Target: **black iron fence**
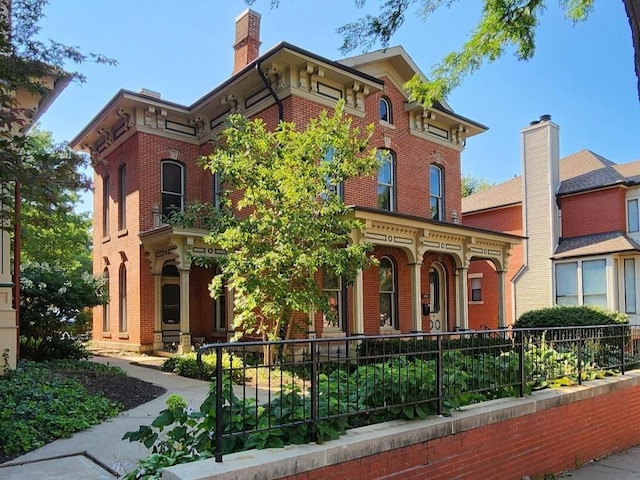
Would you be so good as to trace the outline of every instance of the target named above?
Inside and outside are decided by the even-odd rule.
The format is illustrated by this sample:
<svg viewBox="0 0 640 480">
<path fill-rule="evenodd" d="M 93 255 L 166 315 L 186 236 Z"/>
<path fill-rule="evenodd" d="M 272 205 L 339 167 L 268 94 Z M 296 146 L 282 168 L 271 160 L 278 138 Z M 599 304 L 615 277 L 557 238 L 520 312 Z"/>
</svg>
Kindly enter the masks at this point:
<svg viewBox="0 0 640 480">
<path fill-rule="evenodd" d="M 213 428 L 216 461 L 221 461 L 224 453 L 246 448 L 315 441 L 335 438 L 349 428 L 401 418 L 410 419 L 445 414 L 463 405 L 509 396 L 522 396 L 536 389 L 573 384 L 613 374 L 622 374 L 640 362 L 640 327 L 621 325 L 591 327 L 487 330 L 429 334 L 420 333 L 394 336 L 358 336 L 342 338 L 302 339 L 272 342 L 241 342 L 208 344 L 198 350 L 198 362 L 215 360 L 215 374 L 212 379 L 215 395 L 210 396 L 209 415 L 216 420 Z"/>
</svg>

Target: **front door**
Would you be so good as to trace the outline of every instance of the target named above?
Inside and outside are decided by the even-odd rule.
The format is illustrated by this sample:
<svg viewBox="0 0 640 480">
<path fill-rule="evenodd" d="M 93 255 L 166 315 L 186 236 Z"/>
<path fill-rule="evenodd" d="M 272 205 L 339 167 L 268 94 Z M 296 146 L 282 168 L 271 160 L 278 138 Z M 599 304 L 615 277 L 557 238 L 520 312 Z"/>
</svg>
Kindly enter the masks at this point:
<svg viewBox="0 0 640 480">
<path fill-rule="evenodd" d="M 446 331 L 446 300 L 445 296 L 446 288 L 446 278 L 444 274 L 444 270 L 440 264 L 436 263 L 431 266 L 429 273 L 430 289 L 430 307 L 429 311 L 430 321 L 430 332 L 441 332 Z"/>
</svg>

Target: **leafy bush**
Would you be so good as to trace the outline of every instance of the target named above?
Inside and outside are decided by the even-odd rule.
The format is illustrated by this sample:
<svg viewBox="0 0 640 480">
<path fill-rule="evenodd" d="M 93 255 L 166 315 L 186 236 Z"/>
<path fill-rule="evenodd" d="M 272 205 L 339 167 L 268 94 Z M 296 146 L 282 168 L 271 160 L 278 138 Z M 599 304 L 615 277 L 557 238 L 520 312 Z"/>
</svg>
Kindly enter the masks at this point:
<svg viewBox="0 0 640 480">
<path fill-rule="evenodd" d="M 66 336 L 66 338 L 56 335 L 39 344 L 37 354 L 31 347 L 33 344 L 29 342 L 27 338 L 23 336 L 20 337 L 20 350 L 22 358 L 31 358 L 35 360 L 59 360 L 64 359 L 81 360 L 89 358 L 90 353 L 82 342 Z"/>
<path fill-rule="evenodd" d="M 216 355 L 212 354 L 202 355 L 202 366 L 198 363 L 196 353 L 177 354 L 166 360 L 161 366 L 161 371 L 171 372 L 185 377 L 203 380 L 210 380 L 215 376 L 216 366 Z M 233 381 L 240 383 L 244 381 L 243 364 L 241 357 L 224 352 L 222 357 L 223 361 L 223 369 L 227 372 L 232 372 Z"/>
<path fill-rule="evenodd" d="M 400 354 L 406 354 L 422 352 L 435 352 L 438 348 L 437 340 L 420 340 L 416 338 L 405 339 L 363 340 L 358 349 L 358 353 L 359 357 L 376 357 Z M 463 337 L 450 339 L 446 337 L 443 338 L 442 345 L 443 350 L 468 350 L 469 355 L 478 355 L 488 353 L 492 353 L 498 355 L 503 351 L 512 349 L 512 342 L 509 338 L 482 336 L 475 335 L 468 338 Z"/>
<path fill-rule="evenodd" d="M 0 397 L 3 403 L 0 413 L 0 430 L 2 434 L 0 445 L 0 454 L 9 457 L 30 451 L 56 439 L 70 437 L 72 433 L 85 429 L 117 414 L 119 407 L 100 395 L 90 395 L 82 385 L 75 380 L 55 373 L 60 370 L 91 368 L 91 370 L 105 370 L 105 366 L 87 367 L 91 362 L 67 362 L 36 363 L 32 362 L 20 362 L 17 369 L 0 378 Z"/>
<path fill-rule="evenodd" d="M 524 313 L 514 324 L 514 328 L 540 328 L 582 326 L 615 325 L 628 324 L 627 316 L 619 312 L 612 311 L 597 307 L 587 306 L 558 306 L 554 307 L 535 310 Z"/>
</svg>

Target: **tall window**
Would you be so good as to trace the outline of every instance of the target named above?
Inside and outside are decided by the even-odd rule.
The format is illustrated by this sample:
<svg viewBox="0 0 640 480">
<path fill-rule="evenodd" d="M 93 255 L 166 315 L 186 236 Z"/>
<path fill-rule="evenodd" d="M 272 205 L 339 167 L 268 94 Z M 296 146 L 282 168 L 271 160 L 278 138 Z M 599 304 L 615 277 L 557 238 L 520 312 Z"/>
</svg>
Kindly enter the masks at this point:
<svg viewBox="0 0 640 480">
<path fill-rule="evenodd" d="M 602 259 L 595 260 L 584 260 L 575 262 L 561 263 L 555 265 L 556 290 L 556 305 L 593 305 L 607 307 L 607 291 L 606 268 L 606 260 Z"/>
<path fill-rule="evenodd" d="M 630 314 L 637 314 L 636 286 L 635 263 L 635 259 L 630 259 L 624 259 L 624 278 L 625 286 L 624 284 L 625 298 L 625 313 Z"/>
<path fill-rule="evenodd" d="M 161 171 L 162 214 L 166 217 L 175 211 L 182 212 L 184 204 L 184 169 L 183 165 L 174 161 L 163 161 Z"/>
<path fill-rule="evenodd" d="M 103 272 L 103 277 L 105 284 L 105 289 L 107 297 L 104 304 L 102 309 L 103 323 L 103 332 L 110 332 L 110 319 L 109 321 L 110 313 L 110 309 L 109 286 L 109 271 L 106 267 Z"/>
<path fill-rule="evenodd" d="M 395 189 L 394 154 L 388 150 L 379 149 L 377 153 L 379 164 L 377 183 L 377 205 L 379 209 L 390 211 L 395 211 Z"/>
<path fill-rule="evenodd" d="M 633 199 L 628 201 L 627 202 L 628 230 L 631 234 L 632 233 L 640 231 L 640 221 L 639 214 L 638 199 Z"/>
<path fill-rule="evenodd" d="M 384 257 L 380 260 L 379 267 L 379 291 L 380 313 L 380 326 L 389 326 L 397 328 L 396 306 L 397 302 L 396 293 L 397 295 L 396 287 L 395 270 L 393 260 L 388 257 Z"/>
<path fill-rule="evenodd" d="M 440 301 L 441 297 L 441 293 L 440 276 L 438 272 L 435 268 L 431 267 L 429 271 L 430 289 L 430 313 L 439 313 L 441 308 Z"/>
<path fill-rule="evenodd" d="M 109 176 L 105 176 L 103 180 L 103 187 L 102 210 L 102 221 L 103 237 L 109 236 L 109 215 L 110 217 L 109 208 L 109 202 L 110 198 L 109 194 L 110 184 L 110 180 Z"/>
<path fill-rule="evenodd" d="M 127 331 L 127 278 L 126 267 L 123 262 L 120 267 L 119 274 L 119 331 L 123 333 Z"/>
<path fill-rule="evenodd" d="M 443 194 L 443 171 L 438 165 L 430 165 L 430 218 L 436 220 L 444 221 Z"/>
<path fill-rule="evenodd" d="M 215 306 L 214 304 L 215 312 L 215 322 L 214 324 L 217 331 L 227 331 L 226 312 L 226 295 L 227 291 L 226 282 L 223 284 L 222 291 L 219 297 L 215 299 Z M 222 272 L 221 268 L 217 265 L 215 273 L 217 275 L 221 274 Z"/>
<path fill-rule="evenodd" d="M 482 301 L 482 282 L 481 278 L 472 278 L 471 281 L 471 301 Z"/>
<path fill-rule="evenodd" d="M 324 327 L 336 326 L 342 330 L 344 326 L 342 304 L 342 280 L 340 276 L 337 276 L 328 271 L 323 270 L 322 277 L 322 287 L 323 293 L 328 300 L 331 311 L 331 315 L 324 315 Z"/>
<path fill-rule="evenodd" d="M 118 229 L 122 230 L 126 228 L 126 194 L 127 196 L 126 187 L 126 165 L 124 164 L 120 166 L 118 173 Z"/>
<path fill-rule="evenodd" d="M 343 188 L 343 184 L 337 182 L 332 171 L 324 176 L 324 180 L 327 191 L 335 194 L 343 198 L 344 196 Z M 321 160 L 321 164 L 325 164 L 331 162 L 334 157 L 334 148 L 331 146 L 329 146 Z"/>
<path fill-rule="evenodd" d="M 382 97 L 379 103 L 379 116 L 381 121 L 387 122 L 391 124 L 393 123 L 392 115 L 391 104 L 388 98 Z"/>
<path fill-rule="evenodd" d="M 216 209 L 220 209 L 222 205 L 223 195 L 222 183 L 221 179 L 221 175 L 219 172 L 215 172 L 212 179 L 213 185 L 213 204 Z"/>
</svg>

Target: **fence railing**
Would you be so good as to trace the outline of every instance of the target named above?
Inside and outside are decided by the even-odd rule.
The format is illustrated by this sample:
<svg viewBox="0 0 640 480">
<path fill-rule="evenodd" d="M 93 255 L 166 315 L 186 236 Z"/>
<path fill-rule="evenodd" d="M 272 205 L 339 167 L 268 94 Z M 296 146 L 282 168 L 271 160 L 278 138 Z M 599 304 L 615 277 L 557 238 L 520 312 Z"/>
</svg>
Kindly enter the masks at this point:
<svg viewBox="0 0 640 480">
<path fill-rule="evenodd" d="M 431 414 L 443 414 L 462 405 L 508 396 L 522 395 L 533 390 L 550 386 L 577 383 L 614 372 L 623 373 L 640 361 L 640 327 L 612 325 L 608 326 L 563 328 L 488 330 L 428 334 L 420 333 L 403 335 L 300 339 L 271 342 L 242 342 L 207 344 L 198 350 L 198 362 L 207 354 L 215 355 L 215 374 L 213 379 L 215 392 L 215 457 L 218 461 L 239 442 L 256 444 L 277 435 L 303 443 L 304 439 L 314 441 L 331 438 L 335 431 L 400 418 L 424 417 Z"/>
</svg>

